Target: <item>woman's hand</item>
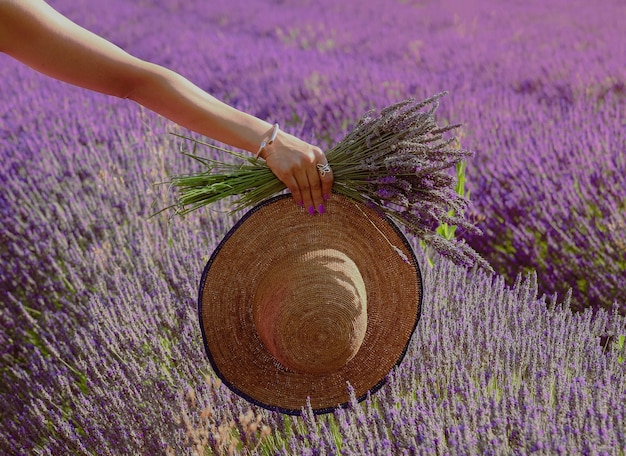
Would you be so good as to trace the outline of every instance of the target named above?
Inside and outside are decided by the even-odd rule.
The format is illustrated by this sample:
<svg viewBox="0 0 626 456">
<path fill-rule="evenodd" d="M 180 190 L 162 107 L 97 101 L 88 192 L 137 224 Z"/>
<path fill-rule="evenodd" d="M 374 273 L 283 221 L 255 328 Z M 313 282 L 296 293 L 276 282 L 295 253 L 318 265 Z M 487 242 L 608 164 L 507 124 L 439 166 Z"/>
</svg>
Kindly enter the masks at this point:
<svg viewBox="0 0 626 456">
<path fill-rule="evenodd" d="M 309 144 L 291 135 L 281 131 L 272 144 L 264 148 L 260 156 L 265 159 L 268 166 L 274 173 L 288 188 L 297 204 L 306 208 L 310 215 L 314 215 L 316 211 L 321 214 L 325 211 L 324 202 L 330 195 L 333 183 L 333 175 L 331 170 L 320 170 L 317 165 L 327 165 L 327 160 L 320 148 Z"/>
</svg>

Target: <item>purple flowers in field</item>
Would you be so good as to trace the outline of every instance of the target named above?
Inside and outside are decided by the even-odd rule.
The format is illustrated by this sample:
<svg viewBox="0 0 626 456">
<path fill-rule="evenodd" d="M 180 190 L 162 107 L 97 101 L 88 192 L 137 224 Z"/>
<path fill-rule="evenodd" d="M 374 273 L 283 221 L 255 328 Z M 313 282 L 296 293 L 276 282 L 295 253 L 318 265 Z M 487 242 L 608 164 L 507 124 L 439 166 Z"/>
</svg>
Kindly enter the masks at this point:
<svg viewBox="0 0 626 456">
<path fill-rule="evenodd" d="M 154 184 L 173 174 L 192 171 L 196 163 L 176 153 L 181 141 L 168 132 L 189 133 L 126 101 L 107 98 L 48 79 L 0 54 L 0 419 L 0 454 L 196 454 L 245 453 L 272 454 L 626 454 L 626 367 L 622 336 L 626 333 L 626 217 L 625 48 L 616 37 L 624 33 L 622 2 L 565 1 L 539 2 L 333 2 L 196 2 L 77 2 L 56 0 L 49 2 L 71 18 L 140 57 L 171 67 L 222 99 L 325 147 L 342 138 L 364 112 L 413 96 L 419 99 L 447 89 L 437 117 L 460 123 L 460 146 L 475 152 L 466 169 L 473 215 L 484 235 L 456 231 L 499 272 L 493 276 L 459 267 L 435 256 L 432 268 L 415 238 L 416 251 L 424 274 L 424 311 L 408 353 L 385 386 L 371 398 L 330 415 L 287 417 L 252 407 L 216 381 L 203 351 L 195 307 L 198 280 L 209 255 L 235 221 L 225 201 L 181 219 L 148 218 L 167 198 Z"/>
</svg>

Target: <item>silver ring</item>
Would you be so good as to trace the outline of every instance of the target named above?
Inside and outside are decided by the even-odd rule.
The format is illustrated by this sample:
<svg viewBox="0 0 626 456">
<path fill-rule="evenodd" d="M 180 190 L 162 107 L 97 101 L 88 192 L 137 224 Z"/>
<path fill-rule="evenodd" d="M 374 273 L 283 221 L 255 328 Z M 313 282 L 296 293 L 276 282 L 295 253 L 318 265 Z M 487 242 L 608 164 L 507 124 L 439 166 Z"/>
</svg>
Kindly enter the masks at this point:
<svg viewBox="0 0 626 456">
<path fill-rule="evenodd" d="M 318 163 L 316 166 L 321 177 L 324 177 L 326 174 L 331 172 L 332 171 L 329 164 L 328 163 L 322 164 L 323 163 Z"/>
</svg>

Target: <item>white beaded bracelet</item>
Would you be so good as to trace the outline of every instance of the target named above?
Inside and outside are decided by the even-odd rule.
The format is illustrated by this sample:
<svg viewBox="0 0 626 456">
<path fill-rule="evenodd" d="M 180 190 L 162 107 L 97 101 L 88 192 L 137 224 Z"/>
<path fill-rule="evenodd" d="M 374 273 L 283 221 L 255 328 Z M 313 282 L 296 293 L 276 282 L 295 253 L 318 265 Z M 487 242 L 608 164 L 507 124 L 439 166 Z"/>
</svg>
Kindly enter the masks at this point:
<svg viewBox="0 0 626 456">
<path fill-rule="evenodd" d="M 265 148 L 267 146 L 273 144 L 273 143 L 277 136 L 279 129 L 279 124 L 275 123 L 271 132 L 269 139 L 264 139 L 261 143 L 259 148 L 255 156 L 257 159 L 261 153 Z"/>
</svg>

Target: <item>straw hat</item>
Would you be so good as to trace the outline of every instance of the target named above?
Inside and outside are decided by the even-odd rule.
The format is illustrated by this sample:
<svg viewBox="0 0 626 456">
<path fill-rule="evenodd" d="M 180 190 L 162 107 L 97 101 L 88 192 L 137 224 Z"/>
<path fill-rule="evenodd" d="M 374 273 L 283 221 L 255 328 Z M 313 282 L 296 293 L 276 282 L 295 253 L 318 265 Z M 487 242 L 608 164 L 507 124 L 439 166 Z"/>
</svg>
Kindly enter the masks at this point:
<svg viewBox="0 0 626 456">
<path fill-rule="evenodd" d="M 262 407 L 290 414 L 299 414 L 309 399 L 314 413 L 328 412 L 351 401 L 348 383 L 359 400 L 381 387 L 388 373 L 403 357 L 420 315 L 422 296 L 421 274 L 411 246 L 394 224 L 374 210 L 343 196 L 333 194 L 326 204 L 326 214 L 318 216 L 307 216 L 286 194 L 273 198 L 251 209 L 225 237 L 214 252 L 203 272 L 199 290 L 199 316 L 205 348 L 215 373 L 237 394 Z"/>
</svg>

